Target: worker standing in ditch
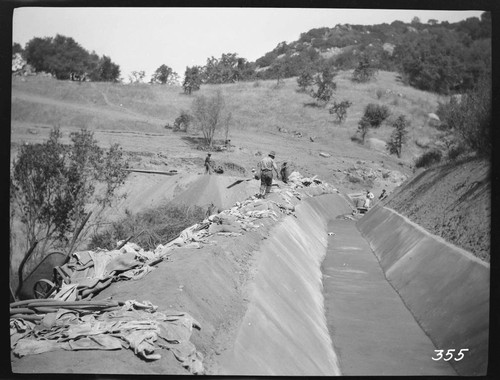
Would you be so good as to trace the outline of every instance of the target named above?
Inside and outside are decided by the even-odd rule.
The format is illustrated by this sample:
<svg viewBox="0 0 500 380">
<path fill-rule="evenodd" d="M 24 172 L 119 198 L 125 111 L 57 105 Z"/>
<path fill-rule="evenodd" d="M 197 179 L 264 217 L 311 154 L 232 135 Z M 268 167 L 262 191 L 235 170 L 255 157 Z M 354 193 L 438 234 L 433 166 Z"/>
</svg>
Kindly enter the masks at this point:
<svg viewBox="0 0 500 380">
<path fill-rule="evenodd" d="M 205 167 L 206 169 L 205 174 L 207 174 L 211 175 L 213 171 L 213 162 L 211 158 L 211 153 L 208 153 L 206 158 L 205 161 Z"/>
<path fill-rule="evenodd" d="M 278 179 L 279 177 L 278 169 L 274 160 L 275 156 L 275 152 L 271 151 L 267 157 L 265 157 L 259 162 L 258 167 L 260 171 L 261 186 L 260 187 L 260 198 L 265 199 L 267 194 L 270 193 L 272 184 L 273 176 L 273 169 L 276 173 Z"/>
<path fill-rule="evenodd" d="M 287 165 L 287 162 L 283 162 L 280 169 L 281 179 L 284 183 L 288 183 L 289 169 Z"/>
</svg>

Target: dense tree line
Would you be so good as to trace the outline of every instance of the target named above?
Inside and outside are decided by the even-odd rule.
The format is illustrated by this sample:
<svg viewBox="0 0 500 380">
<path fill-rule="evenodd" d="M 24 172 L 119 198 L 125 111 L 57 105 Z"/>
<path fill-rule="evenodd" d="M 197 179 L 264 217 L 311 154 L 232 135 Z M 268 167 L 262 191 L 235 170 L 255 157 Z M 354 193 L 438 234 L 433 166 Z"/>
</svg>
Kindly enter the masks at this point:
<svg viewBox="0 0 500 380">
<path fill-rule="evenodd" d="M 482 75 L 488 74 L 491 69 L 491 39 L 472 40 L 469 35 L 455 32 L 449 29 L 441 27 L 437 27 L 426 33 L 419 34 L 413 33 L 405 35 L 403 42 L 395 48 L 394 59 L 398 62 L 403 78 L 408 84 L 424 90 L 447 94 L 454 92 L 463 92 L 472 88 Z"/>
<path fill-rule="evenodd" d="M 33 67 L 36 72 L 47 72 L 52 74 L 58 79 L 70 79 L 74 73 L 80 77 L 84 75 L 89 79 L 93 81 L 118 81 L 120 76 L 120 69 L 118 65 L 112 62 L 110 58 L 104 55 L 101 57 L 94 52 L 90 53 L 77 43 L 73 38 L 64 36 L 57 34 L 54 38 L 50 37 L 41 38 L 36 37 L 30 40 L 22 50 L 19 44 L 13 44 L 13 54 L 16 52 L 21 52 L 25 60 Z"/>
<path fill-rule="evenodd" d="M 235 53 L 222 54 L 220 58 L 209 57 L 205 66 L 198 66 L 186 67 L 183 84 L 184 92 L 189 95 L 194 91 L 198 90 L 202 84 L 217 84 L 234 83 L 239 81 L 252 80 L 255 78 L 255 64 L 249 62 L 244 58 L 240 57 Z"/>
<path fill-rule="evenodd" d="M 235 53 L 227 53 L 218 58 L 212 57 L 207 59 L 207 63 L 203 68 L 203 82 L 206 83 L 212 84 L 233 83 L 242 80 L 247 80 L 252 78 L 254 74 L 254 66 L 245 59 L 240 57 Z"/>
<path fill-rule="evenodd" d="M 170 67 L 164 64 L 162 64 L 153 74 L 151 78 L 150 83 L 166 84 L 170 85 L 177 84 L 179 79 L 179 77 L 177 73 Z"/>
</svg>

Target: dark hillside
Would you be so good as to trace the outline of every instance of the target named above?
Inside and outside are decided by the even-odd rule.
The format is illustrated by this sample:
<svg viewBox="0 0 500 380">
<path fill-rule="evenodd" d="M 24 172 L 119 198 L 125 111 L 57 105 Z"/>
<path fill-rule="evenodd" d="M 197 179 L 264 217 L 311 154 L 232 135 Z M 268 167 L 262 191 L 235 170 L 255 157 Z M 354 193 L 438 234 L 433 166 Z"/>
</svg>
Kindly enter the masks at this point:
<svg viewBox="0 0 500 380">
<path fill-rule="evenodd" d="M 361 59 L 367 59 L 377 70 L 398 71 L 405 82 L 420 89 L 445 94 L 468 91 L 481 76 L 490 72 L 491 62 L 491 15 L 486 11 L 480 18 L 471 18 L 455 23 L 439 22 L 431 19 L 426 22 L 416 19 L 409 23 L 398 21 L 376 25 L 361 25 L 339 24 L 332 28 L 327 27 L 315 28 L 301 34 L 298 40 L 289 43 L 281 42 L 271 51 L 266 53 L 254 62 L 258 67 L 257 77 L 264 79 L 275 79 L 279 76 L 286 77 L 298 76 L 305 70 L 320 71 L 322 66 L 333 66 L 341 70 L 350 70 L 356 67 Z"/>
<path fill-rule="evenodd" d="M 432 168 L 420 173 L 397 190 L 389 199 L 386 205 L 404 215 L 430 232 L 470 252 L 486 262 L 490 262 L 490 231 L 491 197 L 490 165 L 487 160 L 470 159 Z"/>
</svg>

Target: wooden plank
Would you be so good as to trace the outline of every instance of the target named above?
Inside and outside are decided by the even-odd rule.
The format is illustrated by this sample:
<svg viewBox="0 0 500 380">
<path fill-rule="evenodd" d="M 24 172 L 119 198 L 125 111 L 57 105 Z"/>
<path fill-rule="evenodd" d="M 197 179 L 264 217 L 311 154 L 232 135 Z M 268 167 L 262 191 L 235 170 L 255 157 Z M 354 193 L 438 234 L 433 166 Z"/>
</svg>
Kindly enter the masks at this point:
<svg viewBox="0 0 500 380">
<path fill-rule="evenodd" d="M 177 172 L 170 172 L 150 170 L 134 169 L 123 169 L 126 171 L 132 172 L 136 172 L 148 174 L 153 174 L 170 175 L 175 175 L 179 173 Z"/>
<path fill-rule="evenodd" d="M 244 180 L 241 179 L 236 181 L 235 182 L 228 186 L 227 185 L 227 189 L 228 189 L 234 186 L 243 182 Z"/>
<path fill-rule="evenodd" d="M 232 187 L 245 181 L 250 181 L 254 178 L 250 178 L 248 179 L 241 179 L 236 181 L 227 187 L 228 189 Z"/>
</svg>

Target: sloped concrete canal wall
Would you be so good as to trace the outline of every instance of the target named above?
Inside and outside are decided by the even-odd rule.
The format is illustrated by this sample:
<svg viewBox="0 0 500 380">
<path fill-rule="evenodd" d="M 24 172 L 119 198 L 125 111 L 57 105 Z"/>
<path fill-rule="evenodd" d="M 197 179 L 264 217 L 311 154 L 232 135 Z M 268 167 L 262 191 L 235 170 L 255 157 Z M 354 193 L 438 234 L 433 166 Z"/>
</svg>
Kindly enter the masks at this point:
<svg viewBox="0 0 500 380">
<path fill-rule="evenodd" d="M 421 327 L 432 340 L 437 349 L 443 350 L 442 355 L 448 358 L 453 355 L 449 362 L 460 375 L 486 375 L 488 359 L 489 313 L 489 284 L 490 268 L 488 264 L 476 258 L 469 253 L 431 234 L 405 217 L 390 209 L 377 205 L 357 223 L 357 227 L 368 242 L 378 259 L 387 279 L 398 293 Z M 460 361 L 459 353 L 462 348 L 464 356 Z M 436 353 L 433 357 L 437 359 L 440 355 Z M 449 355 L 445 356 L 448 350 L 452 350 Z"/>
<path fill-rule="evenodd" d="M 308 199 L 297 206 L 296 213 L 297 218 L 290 216 L 272 230 L 269 238 L 264 243 L 260 252 L 248 309 L 241 323 L 233 349 L 222 361 L 224 369 L 223 374 L 244 375 L 340 375 L 337 357 L 334 351 L 326 323 L 322 291 L 321 266 L 327 247 L 327 223 L 329 218 L 346 213 L 351 210 L 344 199 L 335 193 Z"/>
</svg>

